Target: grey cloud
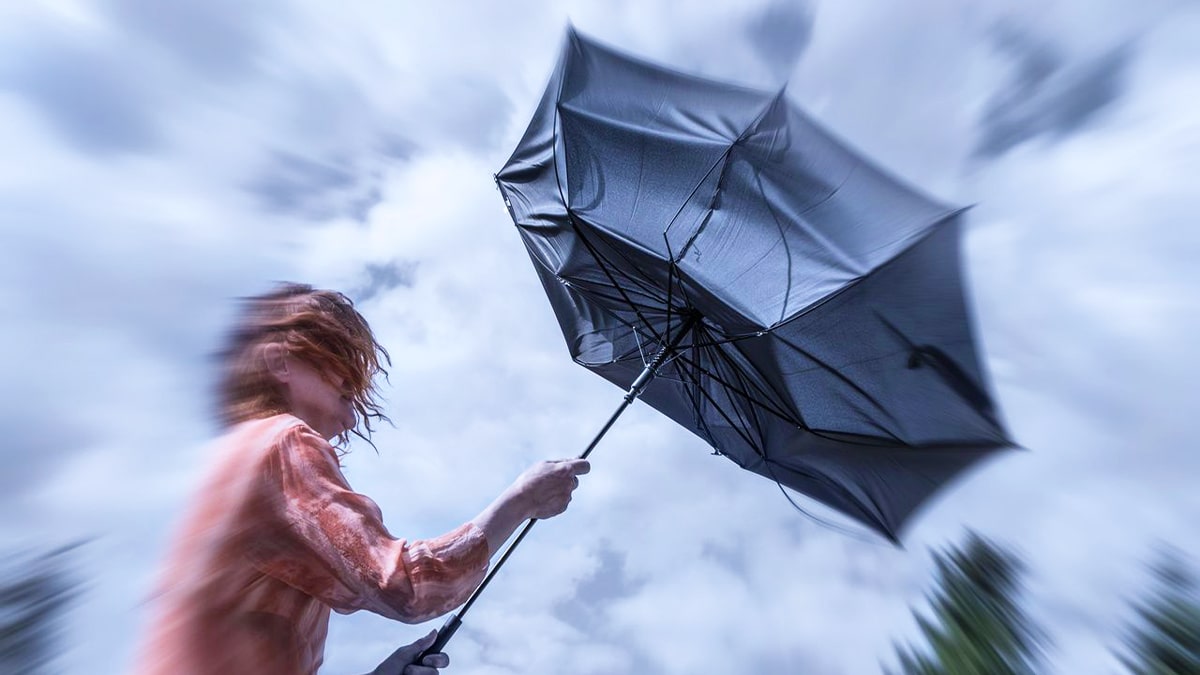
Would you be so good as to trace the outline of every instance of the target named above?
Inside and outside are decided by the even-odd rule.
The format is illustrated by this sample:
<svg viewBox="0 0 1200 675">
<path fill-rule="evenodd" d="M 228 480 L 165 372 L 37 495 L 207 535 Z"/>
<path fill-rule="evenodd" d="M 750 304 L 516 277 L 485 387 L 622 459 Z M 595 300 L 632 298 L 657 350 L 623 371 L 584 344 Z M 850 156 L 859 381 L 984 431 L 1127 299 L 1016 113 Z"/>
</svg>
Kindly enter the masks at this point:
<svg viewBox="0 0 1200 675">
<path fill-rule="evenodd" d="M 633 596 L 645 584 L 629 577 L 626 568 L 626 555 L 610 542 L 602 542 L 597 552 L 599 564 L 592 576 L 579 583 L 572 598 L 556 607 L 554 613 L 557 618 L 584 631 L 591 631 L 603 624 L 602 618 L 604 609 L 617 600 Z"/>
<path fill-rule="evenodd" d="M 48 34 L 42 36 L 28 51 L 15 69 L 0 82 L 20 93 L 71 143 L 81 151 L 91 154 L 104 154 L 153 150 L 161 140 L 155 113 L 158 99 L 141 78 L 143 71 L 133 60 L 106 50 L 95 44 L 77 44 L 62 37 Z"/>
<path fill-rule="evenodd" d="M 1040 85 L 1044 80 L 1061 67 L 1063 59 L 1059 51 L 1054 46 L 1032 34 L 1024 31 L 1014 24 L 1005 22 L 995 25 L 991 32 L 993 47 L 1013 59 L 1016 72 L 1013 79 L 1014 91 L 1030 91 Z"/>
<path fill-rule="evenodd" d="M 364 302 L 384 292 L 399 287 L 411 287 L 414 283 L 417 263 L 413 261 L 392 261 L 385 264 L 368 264 L 365 269 L 367 277 L 367 282 L 352 294 L 357 302 Z"/>
<path fill-rule="evenodd" d="M 600 563 L 595 573 L 585 581 L 579 584 L 577 591 L 577 599 L 585 604 L 591 604 L 604 599 L 608 600 L 631 596 L 643 585 L 630 578 L 626 570 L 626 555 L 608 542 L 602 542 L 598 552 Z"/>
<path fill-rule="evenodd" d="M 703 556 L 716 561 L 739 576 L 745 576 L 747 572 L 746 549 L 738 541 L 719 544 L 712 542 L 706 543 L 703 549 Z"/>
<path fill-rule="evenodd" d="M 109 0 L 108 5 L 116 24 L 128 32 L 151 41 L 173 56 L 185 67 L 215 78 L 226 78 L 249 72 L 260 51 L 260 31 L 267 8 L 262 2 L 245 3 L 234 0 L 212 0 L 205 2 L 183 1 L 162 2 L 155 0 Z M 271 6 L 270 15 L 277 21 L 281 7 Z"/>
<path fill-rule="evenodd" d="M 366 222 L 372 209 L 383 201 L 383 192 L 381 187 L 376 182 L 368 186 L 364 193 L 356 197 L 351 198 L 347 206 L 347 212 L 350 217 L 359 222 Z"/>
<path fill-rule="evenodd" d="M 993 31 L 994 46 L 1014 60 L 1014 72 L 1006 88 L 996 93 L 987 106 L 980 121 L 980 135 L 974 155 L 985 158 L 998 157 L 1021 143 L 1043 135 L 1064 137 L 1082 128 L 1100 111 L 1119 97 L 1122 91 L 1125 72 L 1132 56 L 1132 45 L 1125 44 L 1080 63 L 1064 65 L 1064 59 L 1053 46 L 1011 26 L 1001 26 Z"/>
<path fill-rule="evenodd" d="M 195 93 L 195 82 L 188 82 L 187 71 L 212 79 L 224 79 L 251 71 L 260 50 L 261 17 L 267 9 L 260 3 L 237 3 L 230 0 L 211 2 L 155 2 L 151 0 L 112 0 L 106 4 L 112 29 L 105 33 L 82 33 L 68 29 L 65 24 L 35 24 L 10 48 L 17 56 L 0 75 L 0 84 L 23 95 L 69 143 L 88 155 L 155 151 L 163 143 L 161 119 L 170 105 Z M 278 11 L 270 15 L 278 21 Z"/>
<path fill-rule="evenodd" d="M 788 2 L 776 1 L 769 4 L 748 22 L 747 29 L 751 45 L 775 78 L 781 83 L 785 82 L 811 40 L 814 20 L 812 9 L 805 2 Z"/>
<path fill-rule="evenodd" d="M 339 158 L 324 160 L 311 159 L 294 153 L 280 151 L 271 154 L 267 167 L 259 176 L 248 181 L 244 186 L 269 211 L 316 221 L 343 215 L 349 215 L 361 220 L 381 198 L 377 185 L 366 179 L 360 177 L 350 162 Z"/>
<path fill-rule="evenodd" d="M 385 133 L 378 144 L 378 150 L 383 157 L 394 160 L 404 161 L 410 159 L 417 150 L 416 144 L 410 139 L 400 135 Z"/>
</svg>

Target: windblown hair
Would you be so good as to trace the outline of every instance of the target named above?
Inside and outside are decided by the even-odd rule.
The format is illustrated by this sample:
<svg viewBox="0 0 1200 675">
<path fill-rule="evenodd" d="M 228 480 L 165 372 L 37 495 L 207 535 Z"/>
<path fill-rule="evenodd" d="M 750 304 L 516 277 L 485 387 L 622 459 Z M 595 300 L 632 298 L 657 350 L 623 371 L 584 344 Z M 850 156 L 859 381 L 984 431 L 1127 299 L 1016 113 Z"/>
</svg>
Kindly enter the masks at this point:
<svg viewBox="0 0 1200 675">
<path fill-rule="evenodd" d="M 269 345 L 280 344 L 291 355 L 304 361 L 323 373 L 344 378 L 347 394 L 352 400 L 358 422 L 354 429 L 339 435 L 337 445 L 345 445 L 351 432 L 369 442 L 373 420 L 389 421 L 377 400 L 376 374 L 388 375 L 384 365 L 391 366 L 389 354 L 376 340 L 369 326 L 348 297 L 335 291 L 319 290 L 304 284 L 285 283 L 268 293 L 243 299 L 243 313 L 220 355 L 222 373 L 218 387 L 219 415 L 223 423 L 230 426 L 248 420 L 289 412 L 282 389 L 268 370 L 264 352 Z"/>
</svg>

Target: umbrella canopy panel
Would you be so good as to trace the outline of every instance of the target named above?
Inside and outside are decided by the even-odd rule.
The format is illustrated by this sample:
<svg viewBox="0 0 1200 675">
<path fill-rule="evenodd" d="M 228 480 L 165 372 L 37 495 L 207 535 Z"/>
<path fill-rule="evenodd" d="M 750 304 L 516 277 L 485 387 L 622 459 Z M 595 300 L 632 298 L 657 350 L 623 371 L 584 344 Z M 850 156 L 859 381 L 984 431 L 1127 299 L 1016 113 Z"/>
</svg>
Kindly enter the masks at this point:
<svg viewBox="0 0 1200 675">
<path fill-rule="evenodd" d="M 953 476 L 992 451 L 1011 445 L 989 396 L 966 309 L 959 260 L 961 211 L 937 203 L 887 174 L 833 138 L 784 96 L 685 75 L 613 51 L 570 31 L 557 68 L 529 128 L 497 180 L 559 321 L 574 360 L 626 389 L 687 316 L 700 317 L 676 354 L 644 392 L 643 400 L 697 434 L 738 465 L 809 495 L 894 539 L 916 508 Z"/>
</svg>

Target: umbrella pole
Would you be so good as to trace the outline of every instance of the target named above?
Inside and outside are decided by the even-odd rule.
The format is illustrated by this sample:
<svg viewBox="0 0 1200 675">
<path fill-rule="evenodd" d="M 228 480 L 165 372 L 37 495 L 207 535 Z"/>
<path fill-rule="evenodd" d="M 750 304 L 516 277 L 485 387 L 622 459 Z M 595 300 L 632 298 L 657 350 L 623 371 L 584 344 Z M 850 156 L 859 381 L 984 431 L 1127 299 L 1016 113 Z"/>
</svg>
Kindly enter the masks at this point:
<svg viewBox="0 0 1200 675">
<path fill-rule="evenodd" d="M 613 413 L 580 456 L 579 459 L 586 459 L 623 412 L 638 398 L 646 386 L 657 374 L 658 370 L 683 339 L 691 330 L 700 316 L 694 314 L 686 317 L 678 331 L 632 383 L 621 404 Z M 450 617 L 438 631 L 437 637 L 431 646 L 424 651 L 413 663 L 418 663 L 427 655 L 442 651 L 451 638 L 461 625 L 464 616 L 538 520 L 535 518 L 528 521 L 465 603 L 460 610 Z"/>
</svg>

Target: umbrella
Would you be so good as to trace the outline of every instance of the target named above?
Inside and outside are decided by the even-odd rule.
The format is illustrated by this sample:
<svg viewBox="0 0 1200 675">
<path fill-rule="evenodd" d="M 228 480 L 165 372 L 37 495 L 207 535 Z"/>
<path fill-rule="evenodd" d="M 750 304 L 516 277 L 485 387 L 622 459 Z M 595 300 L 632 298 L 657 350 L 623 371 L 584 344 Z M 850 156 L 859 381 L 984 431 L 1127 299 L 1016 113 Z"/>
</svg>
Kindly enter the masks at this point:
<svg viewBox="0 0 1200 675">
<path fill-rule="evenodd" d="M 582 456 L 586 456 L 621 413 L 637 397 L 685 427 L 733 463 L 825 504 L 894 541 L 920 505 L 962 470 L 1011 443 L 990 397 L 966 306 L 958 253 L 963 210 L 940 204 L 886 173 L 832 137 L 783 95 L 685 75 L 620 53 L 569 30 L 560 59 L 529 128 L 495 179 L 549 299 L 575 361 L 628 391 L 623 402 Z M 493 570 L 493 575 L 528 531 L 527 525 Z"/>
</svg>

